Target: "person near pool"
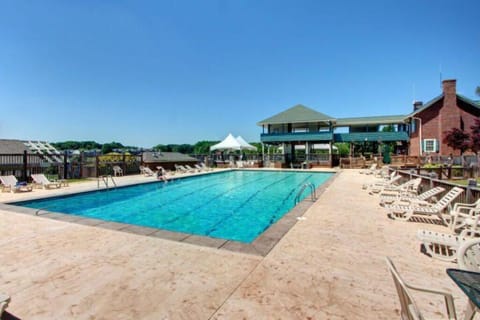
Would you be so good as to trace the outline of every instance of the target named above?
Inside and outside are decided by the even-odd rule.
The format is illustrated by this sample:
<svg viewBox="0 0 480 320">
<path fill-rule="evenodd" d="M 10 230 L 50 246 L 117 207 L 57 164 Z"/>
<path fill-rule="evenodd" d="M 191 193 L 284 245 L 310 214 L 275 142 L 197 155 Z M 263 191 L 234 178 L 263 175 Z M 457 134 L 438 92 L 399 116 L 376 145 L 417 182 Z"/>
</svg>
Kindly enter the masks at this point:
<svg viewBox="0 0 480 320">
<path fill-rule="evenodd" d="M 158 169 L 157 172 L 157 179 L 166 182 L 168 181 L 168 178 L 166 177 L 166 173 L 164 169 L 162 169 L 164 168 L 160 166 L 156 168 Z"/>
</svg>

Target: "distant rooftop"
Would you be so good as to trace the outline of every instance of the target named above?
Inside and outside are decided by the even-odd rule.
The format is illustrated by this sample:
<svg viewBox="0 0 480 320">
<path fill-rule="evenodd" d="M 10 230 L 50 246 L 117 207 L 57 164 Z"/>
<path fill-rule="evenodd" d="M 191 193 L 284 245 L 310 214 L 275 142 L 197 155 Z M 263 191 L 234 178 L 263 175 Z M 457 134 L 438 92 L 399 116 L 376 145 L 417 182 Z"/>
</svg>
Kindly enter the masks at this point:
<svg viewBox="0 0 480 320">
<path fill-rule="evenodd" d="M 312 122 L 317 121 L 319 122 L 334 121 L 334 118 L 305 106 L 300 104 L 298 104 L 284 111 L 273 116 L 263 120 L 257 123 L 257 125 L 279 124 L 288 123 L 293 123 Z"/>
<path fill-rule="evenodd" d="M 404 122 L 406 115 L 393 115 L 389 116 L 377 116 L 363 117 L 341 118 L 337 119 L 336 126 L 347 126 L 362 125 L 369 124 L 373 125 L 388 124 L 395 124 Z"/>
<path fill-rule="evenodd" d="M 180 153 L 176 152 L 144 152 L 143 155 L 143 161 L 146 163 L 169 162 L 191 162 L 196 161 L 198 160 L 185 154 Z"/>
</svg>

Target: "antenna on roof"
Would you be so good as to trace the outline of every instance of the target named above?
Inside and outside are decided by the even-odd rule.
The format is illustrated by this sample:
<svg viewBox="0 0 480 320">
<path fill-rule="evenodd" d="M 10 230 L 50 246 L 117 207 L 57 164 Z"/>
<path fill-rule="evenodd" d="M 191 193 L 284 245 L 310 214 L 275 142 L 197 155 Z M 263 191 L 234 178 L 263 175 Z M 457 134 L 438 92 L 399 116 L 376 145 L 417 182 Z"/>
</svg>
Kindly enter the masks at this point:
<svg viewBox="0 0 480 320">
<path fill-rule="evenodd" d="M 439 70 L 439 76 L 440 84 L 440 88 L 442 88 L 442 66 L 440 63 Z"/>
<path fill-rule="evenodd" d="M 416 92 L 415 83 L 413 83 L 412 88 L 413 96 L 413 100 L 415 103 L 416 99 Z"/>
</svg>

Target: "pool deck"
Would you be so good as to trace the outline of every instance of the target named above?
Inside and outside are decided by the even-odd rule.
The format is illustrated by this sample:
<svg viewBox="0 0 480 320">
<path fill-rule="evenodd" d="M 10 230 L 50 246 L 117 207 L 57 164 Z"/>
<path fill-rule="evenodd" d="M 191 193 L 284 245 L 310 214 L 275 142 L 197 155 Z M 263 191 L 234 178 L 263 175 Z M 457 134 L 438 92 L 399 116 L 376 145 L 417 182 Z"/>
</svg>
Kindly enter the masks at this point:
<svg viewBox="0 0 480 320">
<path fill-rule="evenodd" d="M 392 280 L 387 271 L 384 256 L 390 256 L 405 279 L 419 285 L 451 292 L 456 300 L 457 312 L 461 315 L 467 300 L 444 271 L 457 265 L 432 259 L 419 252 L 420 245 L 415 235 L 418 228 L 446 231 L 445 227 L 430 224 L 394 221 L 389 219 L 375 196 L 368 195 L 361 187 L 365 182 L 374 181 L 374 177 L 361 175 L 358 170 L 342 170 L 315 202 L 272 249 L 264 256 L 169 240 L 164 238 L 42 217 L 0 209 L 0 240 L 2 251 L 0 269 L 0 292 L 8 293 L 12 300 L 7 310 L 21 319 L 378 319 L 399 319 L 399 303 Z M 89 190 L 96 181 L 75 184 L 59 190 L 35 190 L 29 194 L 0 193 L 0 202 Z M 419 295 L 416 301 L 429 319 L 438 319 L 444 310 L 442 298 Z M 141 176 L 129 176 L 117 179 L 119 185 L 142 182 L 155 179 Z"/>
</svg>

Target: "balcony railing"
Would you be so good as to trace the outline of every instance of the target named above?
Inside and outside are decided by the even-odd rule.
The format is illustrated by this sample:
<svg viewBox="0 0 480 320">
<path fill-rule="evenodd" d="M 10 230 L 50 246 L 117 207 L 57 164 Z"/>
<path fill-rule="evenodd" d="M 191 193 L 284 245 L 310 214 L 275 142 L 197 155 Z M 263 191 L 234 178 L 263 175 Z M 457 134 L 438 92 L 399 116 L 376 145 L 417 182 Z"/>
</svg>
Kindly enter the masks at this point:
<svg viewBox="0 0 480 320">
<path fill-rule="evenodd" d="M 261 142 L 292 142 L 299 141 L 297 142 L 314 141 L 331 141 L 333 138 L 333 132 L 304 132 L 300 133 L 296 132 L 297 133 L 267 133 L 261 134 Z"/>
</svg>

